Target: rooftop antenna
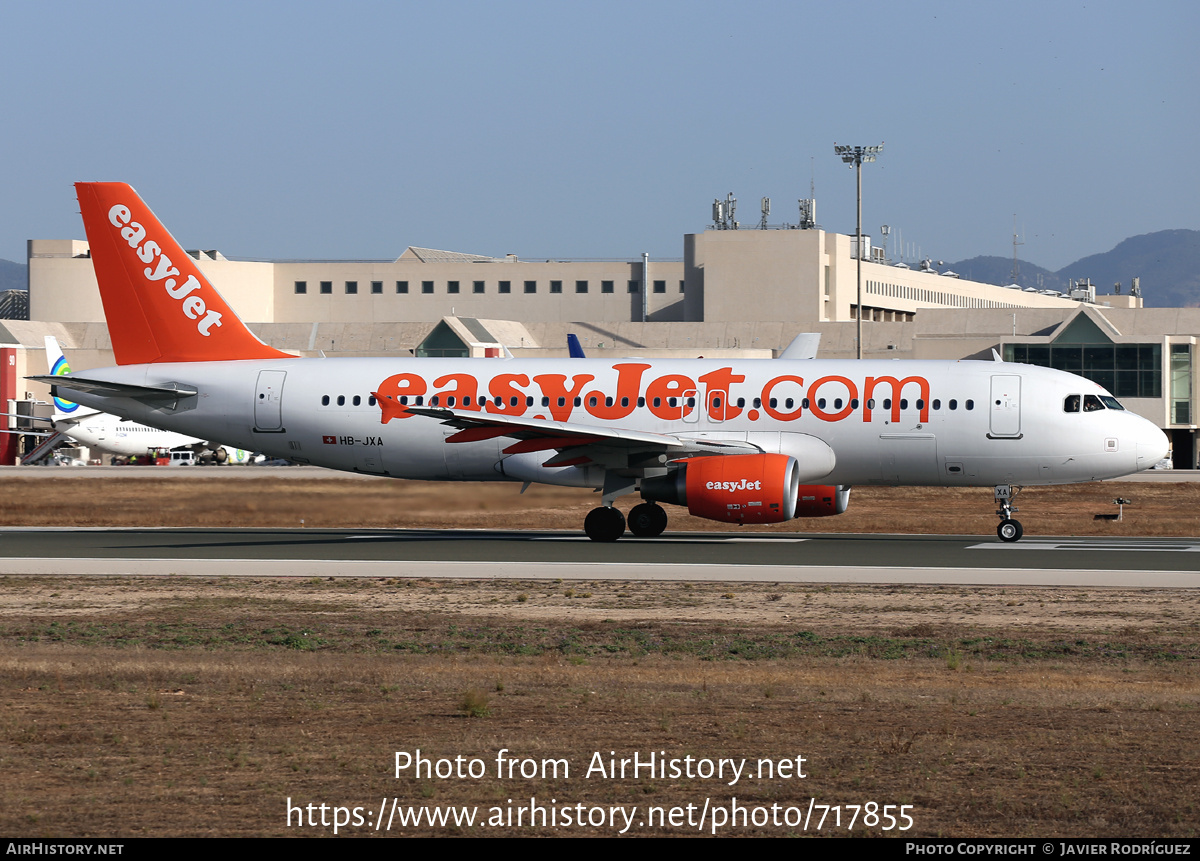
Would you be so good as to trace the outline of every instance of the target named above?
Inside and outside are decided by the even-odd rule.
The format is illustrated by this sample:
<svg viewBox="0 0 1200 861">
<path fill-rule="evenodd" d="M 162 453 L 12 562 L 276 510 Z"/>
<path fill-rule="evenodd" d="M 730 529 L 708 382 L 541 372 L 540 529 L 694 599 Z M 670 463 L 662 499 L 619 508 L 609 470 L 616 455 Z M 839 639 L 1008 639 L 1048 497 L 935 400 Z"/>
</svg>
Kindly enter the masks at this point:
<svg viewBox="0 0 1200 861">
<path fill-rule="evenodd" d="M 1014 225 L 1013 232 L 1013 267 L 1011 276 L 1013 284 L 1019 284 L 1019 279 L 1018 246 L 1025 244 L 1019 241 L 1016 226 L 1016 214 L 1013 214 L 1013 221 Z"/>
<path fill-rule="evenodd" d="M 798 225 L 800 229 L 815 229 L 817 225 L 815 213 L 815 156 L 809 159 L 812 163 L 810 181 L 810 197 L 807 199 L 802 199 L 798 200 L 800 217 Z"/>
<path fill-rule="evenodd" d="M 712 215 L 715 227 L 720 230 L 738 229 L 738 223 L 734 218 L 736 210 L 736 199 L 731 191 L 723 202 L 716 198 L 713 203 Z"/>
</svg>

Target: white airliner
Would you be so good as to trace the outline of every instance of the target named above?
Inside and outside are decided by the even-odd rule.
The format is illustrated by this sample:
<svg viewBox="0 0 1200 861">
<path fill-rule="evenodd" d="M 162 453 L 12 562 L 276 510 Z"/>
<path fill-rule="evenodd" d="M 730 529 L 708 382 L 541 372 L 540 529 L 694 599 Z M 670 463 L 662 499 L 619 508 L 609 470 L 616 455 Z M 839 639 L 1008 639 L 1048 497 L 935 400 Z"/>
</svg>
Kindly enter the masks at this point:
<svg viewBox="0 0 1200 861">
<path fill-rule="evenodd" d="M 121 183 L 79 183 L 76 188 L 118 366 L 44 379 L 57 385 L 56 395 L 159 427 L 331 468 L 411 479 L 532 482 L 595 488 L 603 501 L 585 519 L 584 530 L 593 540 L 614 541 L 628 529 L 638 536 L 657 536 L 668 522 L 660 502 L 685 506 L 693 515 L 733 523 L 771 523 L 843 512 L 853 484 L 994 487 L 1003 541 L 1022 537 L 1011 498 L 1019 486 L 1074 483 L 1121 476 L 1154 466 L 1167 452 L 1166 436 L 1150 422 L 1125 410 L 1107 391 L 1086 379 L 1047 368 L 976 361 L 688 360 L 295 358 L 265 345 L 251 334 L 133 190 Z M 613 503 L 635 491 L 644 499 L 625 517 Z"/>
</svg>

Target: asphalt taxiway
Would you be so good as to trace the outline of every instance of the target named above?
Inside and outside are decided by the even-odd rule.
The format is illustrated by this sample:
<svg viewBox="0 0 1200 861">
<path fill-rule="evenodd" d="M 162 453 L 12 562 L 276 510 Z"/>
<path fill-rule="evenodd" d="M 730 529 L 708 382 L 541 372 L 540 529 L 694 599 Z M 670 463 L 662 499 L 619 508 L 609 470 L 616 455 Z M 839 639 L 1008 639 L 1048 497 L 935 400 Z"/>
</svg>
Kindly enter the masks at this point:
<svg viewBox="0 0 1200 861">
<path fill-rule="evenodd" d="M 833 583 L 917 583 L 975 585 L 1035 585 L 1182 588 L 1200 588 L 1200 539 L 1059 538 L 1031 536 L 1009 545 L 987 536 L 869 535 L 766 535 L 759 533 L 670 533 L 655 539 L 626 538 L 611 544 L 597 544 L 577 533 L 537 531 L 266 529 L 81 529 L 0 528 L 0 575 L 109 575 L 521 578 L 589 580 L 758 581 Z"/>
</svg>

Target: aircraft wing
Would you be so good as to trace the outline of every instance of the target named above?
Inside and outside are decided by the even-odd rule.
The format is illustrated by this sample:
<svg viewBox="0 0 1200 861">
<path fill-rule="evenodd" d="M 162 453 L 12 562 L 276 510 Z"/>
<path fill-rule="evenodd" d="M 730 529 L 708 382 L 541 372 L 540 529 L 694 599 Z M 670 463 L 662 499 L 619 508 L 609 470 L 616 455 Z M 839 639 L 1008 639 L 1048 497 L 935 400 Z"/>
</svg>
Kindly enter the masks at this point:
<svg viewBox="0 0 1200 861">
<path fill-rule="evenodd" d="M 409 406 L 405 408 L 408 413 L 439 419 L 443 424 L 460 429 L 445 440 L 449 443 L 473 442 L 501 437 L 512 437 L 516 441 L 503 450 L 506 455 L 527 452 L 571 449 L 570 459 L 574 461 L 580 458 L 602 462 L 610 459 L 600 456 L 600 449 L 623 450 L 629 454 L 665 454 L 670 460 L 702 455 L 746 454 L 762 452 L 759 447 L 745 441 L 733 440 L 694 439 L 675 435 L 587 425 L 576 423 L 508 416 L 447 408 Z M 552 458 L 546 465 L 561 463 L 561 458 Z"/>
<path fill-rule="evenodd" d="M 0 428 L 0 433 L 3 433 L 23 436 L 46 437 L 55 435 L 56 432 L 52 431 L 26 431 L 15 429 L 10 429 Z"/>
</svg>

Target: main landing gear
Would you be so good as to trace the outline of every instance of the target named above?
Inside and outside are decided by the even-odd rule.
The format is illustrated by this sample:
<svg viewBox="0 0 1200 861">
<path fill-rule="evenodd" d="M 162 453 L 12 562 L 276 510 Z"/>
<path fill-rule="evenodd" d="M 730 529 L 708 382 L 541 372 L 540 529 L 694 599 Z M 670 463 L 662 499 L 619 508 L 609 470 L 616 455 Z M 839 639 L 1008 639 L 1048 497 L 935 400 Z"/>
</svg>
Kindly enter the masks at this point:
<svg viewBox="0 0 1200 861">
<path fill-rule="evenodd" d="M 653 538 L 661 535 L 667 526 L 668 518 L 667 514 L 661 506 L 650 502 L 644 502 L 635 506 L 628 515 L 628 528 L 637 537 Z"/>
<path fill-rule="evenodd" d="M 625 532 L 626 520 L 623 514 L 614 507 L 605 506 L 596 508 L 589 512 L 585 519 L 584 526 L 585 533 L 591 540 L 601 542 L 614 542 Z"/>
<path fill-rule="evenodd" d="M 1023 536 L 1023 528 L 1020 522 L 1012 518 L 1012 514 L 1019 510 L 1012 503 L 1021 488 L 1014 488 L 1009 485 L 1000 485 L 994 487 L 994 500 L 999 507 L 995 513 L 1002 519 L 997 528 L 998 537 L 1005 542 L 1016 542 Z"/>
<path fill-rule="evenodd" d="M 632 508 L 627 519 L 616 507 L 599 507 L 591 511 L 585 519 L 584 528 L 586 534 L 592 541 L 611 542 L 618 540 L 624 533 L 627 525 L 634 536 L 646 538 L 657 537 L 666 529 L 668 518 L 663 508 L 655 503 L 643 502 Z"/>
</svg>

